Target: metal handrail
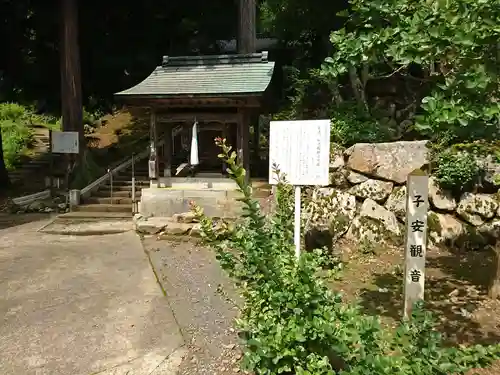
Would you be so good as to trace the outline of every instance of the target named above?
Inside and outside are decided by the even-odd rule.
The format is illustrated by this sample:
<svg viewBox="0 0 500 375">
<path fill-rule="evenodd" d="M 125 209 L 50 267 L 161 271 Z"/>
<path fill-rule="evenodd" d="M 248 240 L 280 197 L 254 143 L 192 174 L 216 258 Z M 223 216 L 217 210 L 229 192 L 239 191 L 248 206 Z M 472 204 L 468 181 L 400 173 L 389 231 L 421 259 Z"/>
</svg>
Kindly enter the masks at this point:
<svg viewBox="0 0 500 375">
<path fill-rule="evenodd" d="M 110 204 L 113 205 L 113 174 L 111 169 L 109 167 L 107 171 L 108 172 L 110 184 Z"/>
<path fill-rule="evenodd" d="M 90 193 L 109 180 L 110 173 L 107 172 L 102 176 L 81 190 L 81 197 L 87 197 Z M 111 173 L 113 175 L 127 168 L 131 165 L 132 159 L 128 158 L 121 163 L 117 166 L 113 168 L 110 167 Z M 134 159 L 135 161 L 147 158 L 150 152 L 150 148 L 149 147 L 138 154 L 133 154 L 135 155 Z M 158 146 L 162 146 L 165 140 L 161 140 L 158 142 Z"/>
</svg>

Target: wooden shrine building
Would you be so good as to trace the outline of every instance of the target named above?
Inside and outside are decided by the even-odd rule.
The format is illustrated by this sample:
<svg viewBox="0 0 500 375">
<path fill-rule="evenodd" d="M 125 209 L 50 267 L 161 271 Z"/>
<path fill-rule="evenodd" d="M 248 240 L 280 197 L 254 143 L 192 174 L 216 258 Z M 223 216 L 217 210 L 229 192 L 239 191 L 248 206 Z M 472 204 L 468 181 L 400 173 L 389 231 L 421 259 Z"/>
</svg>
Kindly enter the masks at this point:
<svg viewBox="0 0 500 375">
<path fill-rule="evenodd" d="M 252 54 L 172 57 L 165 56 L 162 63 L 145 80 L 130 88 L 114 95 L 128 106 L 149 108 L 151 137 L 150 175 L 151 187 L 170 187 L 175 180 L 179 165 L 186 164 L 189 160 L 193 131 L 197 130 L 199 164 L 196 169 L 196 177 L 200 179 L 211 176 L 221 177 L 225 172 L 224 167 L 217 156 L 219 152 L 214 145 L 214 137 L 227 138 L 227 142 L 235 148 L 239 159 L 250 174 L 249 130 L 251 117 L 258 113 L 263 94 L 269 85 L 274 71 L 274 62 L 268 61 L 268 52 Z"/>
<path fill-rule="evenodd" d="M 183 57 L 164 57 L 162 65 L 157 67 L 146 79 L 130 89 L 117 93 L 117 97 L 129 107 L 147 108 L 150 118 L 150 147 L 149 168 L 150 188 L 142 189 L 138 212 L 146 217 L 153 216 L 170 216 L 190 210 L 189 202 L 193 200 L 203 207 L 207 215 L 221 217 L 236 216 L 238 210 L 236 184 L 225 176 L 225 167 L 217 156 L 220 152 L 213 141 L 217 137 L 223 137 L 237 152 L 238 157 L 250 176 L 250 134 L 251 118 L 258 114 L 263 95 L 270 83 L 274 69 L 274 63 L 269 61 L 267 52 L 249 54 Z"/>
</svg>

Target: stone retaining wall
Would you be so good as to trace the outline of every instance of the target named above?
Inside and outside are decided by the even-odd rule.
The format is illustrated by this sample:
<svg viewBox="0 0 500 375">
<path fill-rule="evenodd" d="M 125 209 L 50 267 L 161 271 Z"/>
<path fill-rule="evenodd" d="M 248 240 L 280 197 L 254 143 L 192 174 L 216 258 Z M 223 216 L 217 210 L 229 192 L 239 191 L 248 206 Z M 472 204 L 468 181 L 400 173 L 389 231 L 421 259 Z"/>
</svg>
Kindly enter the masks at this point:
<svg viewBox="0 0 500 375">
<path fill-rule="evenodd" d="M 418 141 L 406 142 L 398 142 L 371 144 L 357 144 L 346 150 L 332 144 L 330 168 L 330 187 L 318 189 L 314 194 L 310 211 L 305 213 L 309 236 L 327 231 L 332 236 L 334 241 L 343 236 L 354 241 L 368 241 L 378 243 L 386 241 L 401 241 L 404 233 L 406 182 L 408 174 L 417 168 L 427 169 L 429 161 L 429 151 L 426 146 L 427 141 Z M 500 164 L 494 163 L 490 159 L 484 163 L 485 173 L 483 186 L 477 189 L 477 193 L 465 193 L 458 199 L 439 188 L 434 177 L 429 178 L 429 196 L 431 211 L 429 215 L 429 238 L 433 243 L 454 242 L 458 241 L 467 242 L 472 238 L 476 241 L 498 236 L 500 229 L 500 195 L 493 181 L 493 175 L 500 173 Z"/>
</svg>

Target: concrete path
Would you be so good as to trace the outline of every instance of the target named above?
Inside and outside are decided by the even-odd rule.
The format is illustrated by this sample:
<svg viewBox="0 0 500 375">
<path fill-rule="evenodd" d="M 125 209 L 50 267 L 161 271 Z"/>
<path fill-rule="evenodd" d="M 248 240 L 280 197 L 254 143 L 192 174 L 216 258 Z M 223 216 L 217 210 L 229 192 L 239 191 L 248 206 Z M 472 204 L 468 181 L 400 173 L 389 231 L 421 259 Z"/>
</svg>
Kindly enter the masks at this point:
<svg viewBox="0 0 500 375">
<path fill-rule="evenodd" d="M 171 310 L 159 286 L 138 238 L 133 232 L 100 236 L 65 236 L 45 234 L 35 231 L 45 223 L 35 222 L 0 230 L 0 314 L 2 321 L 0 328 L 0 375 L 88 375 L 92 374 L 113 375 L 167 375 L 176 373 L 185 353 L 184 342 Z"/>
</svg>

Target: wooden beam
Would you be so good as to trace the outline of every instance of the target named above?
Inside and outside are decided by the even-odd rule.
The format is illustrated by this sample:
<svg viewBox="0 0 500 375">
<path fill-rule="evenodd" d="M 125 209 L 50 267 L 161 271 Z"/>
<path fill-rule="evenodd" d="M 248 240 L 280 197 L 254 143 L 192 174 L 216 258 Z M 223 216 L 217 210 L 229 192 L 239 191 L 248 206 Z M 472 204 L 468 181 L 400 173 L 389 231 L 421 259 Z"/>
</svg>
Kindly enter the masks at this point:
<svg viewBox="0 0 500 375">
<path fill-rule="evenodd" d="M 125 104 L 132 106 L 152 107 L 151 106 L 167 108 L 227 108 L 236 108 L 249 107 L 253 108 L 260 107 L 260 96 L 251 96 L 246 98 L 236 99 L 214 98 L 206 99 L 184 98 L 161 98 L 139 97 L 123 97 L 122 99 Z"/>
<path fill-rule="evenodd" d="M 194 112 L 190 113 L 169 113 L 165 115 L 159 115 L 157 118 L 157 122 L 161 123 L 184 122 L 193 122 L 195 118 L 200 122 L 209 122 L 232 123 L 236 123 L 239 119 L 239 115 L 236 113 L 201 113 Z"/>
</svg>

